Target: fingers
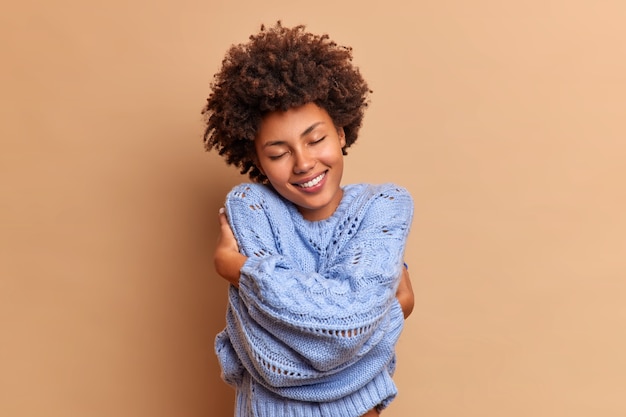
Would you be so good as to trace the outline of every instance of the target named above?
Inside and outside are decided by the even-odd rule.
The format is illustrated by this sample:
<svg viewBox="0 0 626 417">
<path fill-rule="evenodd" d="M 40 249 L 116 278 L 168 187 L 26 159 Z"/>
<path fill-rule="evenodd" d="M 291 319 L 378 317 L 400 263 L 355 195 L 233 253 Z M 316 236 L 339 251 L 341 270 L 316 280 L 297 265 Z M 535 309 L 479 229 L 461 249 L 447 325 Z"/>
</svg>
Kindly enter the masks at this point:
<svg viewBox="0 0 626 417">
<path fill-rule="evenodd" d="M 218 238 L 218 245 L 223 247 L 227 247 L 232 249 L 238 252 L 238 245 L 232 229 L 227 217 L 226 213 L 223 207 L 219 209 L 218 216 L 220 224 L 220 232 Z"/>
</svg>

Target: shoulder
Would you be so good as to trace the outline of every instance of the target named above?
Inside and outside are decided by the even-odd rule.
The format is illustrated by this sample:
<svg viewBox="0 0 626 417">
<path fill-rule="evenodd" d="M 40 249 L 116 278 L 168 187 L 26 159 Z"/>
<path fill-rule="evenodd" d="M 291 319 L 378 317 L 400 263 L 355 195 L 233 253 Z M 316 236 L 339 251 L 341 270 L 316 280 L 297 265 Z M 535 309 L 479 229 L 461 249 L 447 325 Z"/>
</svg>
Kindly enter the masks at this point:
<svg viewBox="0 0 626 417">
<path fill-rule="evenodd" d="M 267 186 L 261 184 L 255 183 L 240 183 L 232 188 L 227 195 L 227 200 L 246 198 L 249 196 L 262 196 L 267 193 L 271 191 Z"/>
<path fill-rule="evenodd" d="M 283 217 L 288 216 L 289 211 L 288 204 L 283 198 L 270 187 L 259 183 L 241 183 L 230 190 L 225 199 L 225 207 L 229 218 L 250 221 L 260 221 L 260 218 L 277 217 Z"/>
<path fill-rule="evenodd" d="M 262 204 L 262 203 L 275 205 L 278 204 L 284 204 L 283 200 L 272 188 L 262 184 L 256 183 L 241 183 L 232 188 L 228 193 L 226 197 L 226 205 L 239 203 L 247 205 L 254 204 Z"/>
<path fill-rule="evenodd" d="M 350 195 L 350 201 L 345 214 L 345 223 L 350 223 L 350 227 L 344 227 L 351 239 L 358 243 L 365 241 L 373 242 L 380 239 L 397 240 L 404 243 L 413 220 L 413 199 L 406 188 L 392 183 L 385 183 L 381 184 L 357 184 L 344 187 L 344 192 Z M 357 233 L 351 233 L 355 228 Z"/>
<path fill-rule="evenodd" d="M 352 184 L 345 187 L 346 192 L 350 194 L 356 199 L 367 205 L 373 204 L 379 206 L 403 206 L 412 210 L 414 204 L 412 196 L 407 189 L 399 185 L 392 183 L 373 184 L 361 183 L 359 184 Z"/>
<path fill-rule="evenodd" d="M 399 185 L 392 183 L 382 183 L 384 184 L 371 185 L 375 193 L 377 193 L 379 197 L 383 197 L 393 199 L 396 197 L 412 199 L 411 195 L 407 189 Z"/>
</svg>

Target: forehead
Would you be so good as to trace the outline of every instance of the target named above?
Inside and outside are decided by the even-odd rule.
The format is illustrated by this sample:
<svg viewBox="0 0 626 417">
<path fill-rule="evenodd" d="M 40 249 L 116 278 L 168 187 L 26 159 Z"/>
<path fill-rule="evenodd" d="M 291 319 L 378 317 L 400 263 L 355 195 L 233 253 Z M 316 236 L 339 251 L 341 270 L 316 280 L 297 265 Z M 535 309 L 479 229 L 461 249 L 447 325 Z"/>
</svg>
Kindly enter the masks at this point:
<svg viewBox="0 0 626 417">
<path fill-rule="evenodd" d="M 289 109 L 285 111 L 276 111 L 269 113 L 263 117 L 257 135 L 257 139 L 262 140 L 286 140 L 300 137 L 304 133 L 312 126 L 316 124 L 319 126 L 333 126 L 332 120 L 326 111 L 313 103 L 309 103 L 302 106 Z"/>
</svg>

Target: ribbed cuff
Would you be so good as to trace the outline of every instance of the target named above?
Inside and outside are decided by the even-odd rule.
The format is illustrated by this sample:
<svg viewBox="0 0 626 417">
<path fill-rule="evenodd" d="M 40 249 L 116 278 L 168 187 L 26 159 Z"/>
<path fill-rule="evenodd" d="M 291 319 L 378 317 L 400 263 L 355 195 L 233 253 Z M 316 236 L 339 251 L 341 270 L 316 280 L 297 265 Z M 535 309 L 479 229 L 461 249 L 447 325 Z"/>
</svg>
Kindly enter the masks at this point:
<svg viewBox="0 0 626 417">
<path fill-rule="evenodd" d="M 380 374 L 358 391 L 336 401 L 320 403 L 303 402 L 278 398 L 273 394 L 251 380 L 248 376 L 244 377 L 244 383 L 237 394 L 236 417 L 248 417 L 252 415 L 260 417 L 360 417 L 373 408 L 384 408 L 391 403 L 397 394 L 397 389 L 389 373 L 385 371 Z"/>
<path fill-rule="evenodd" d="M 383 372 L 371 381 L 360 390 L 348 396 L 333 402 L 319 404 L 322 411 L 322 416 L 350 416 L 359 417 L 375 407 L 382 405 L 382 408 L 386 407 L 393 400 L 397 394 L 397 389 L 391 377 L 388 372 Z"/>
</svg>

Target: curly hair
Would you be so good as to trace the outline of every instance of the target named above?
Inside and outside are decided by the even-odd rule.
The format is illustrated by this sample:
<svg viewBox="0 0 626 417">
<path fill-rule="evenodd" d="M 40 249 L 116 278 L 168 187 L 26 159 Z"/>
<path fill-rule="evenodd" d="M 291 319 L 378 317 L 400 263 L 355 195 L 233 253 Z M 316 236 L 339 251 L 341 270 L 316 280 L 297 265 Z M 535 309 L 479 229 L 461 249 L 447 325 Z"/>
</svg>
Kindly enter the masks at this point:
<svg viewBox="0 0 626 417">
<path fill-rule="evenodd" d="M 357 68 L 352 63 L 352 48 L 338 45 L 326 35 L 317 35 L 306 32 L 304 24 L 286 29 L 279 20 L 273 28 L 266 28 L 263 24 L 258 34 L 250 36 L 248 43 L 231 46 L 222 62 L 221 70 L 215 74 L 211 87 L 211 93 L 202 112 L 205 118 L 204 146 L 207 151 L 216 149 L 229 165 L 234 165 L 256 182 L 266 182 L 266 178 L 256 166 L 254 140 L 263 116 L 273 111 L 283 111 L 309 103 L 314 103 L 328 112 L 336 127 L 344 128 L 346 144 L 342 151 L 346 155 L 346 149 L 356 141 L 371 91 Z"/>
</svg>

